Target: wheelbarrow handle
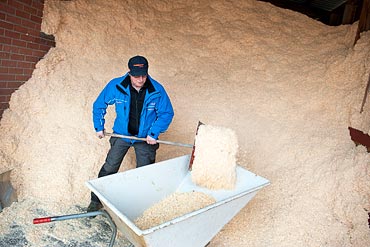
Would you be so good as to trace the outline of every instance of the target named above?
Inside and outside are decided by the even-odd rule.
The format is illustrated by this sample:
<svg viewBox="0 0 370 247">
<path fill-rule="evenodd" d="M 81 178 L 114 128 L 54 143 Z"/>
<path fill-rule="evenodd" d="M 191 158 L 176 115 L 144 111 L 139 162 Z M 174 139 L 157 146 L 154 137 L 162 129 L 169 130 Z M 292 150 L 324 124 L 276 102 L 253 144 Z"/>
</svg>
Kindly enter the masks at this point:
<svg viewBox="0 0 370 247">
<path fill-rule="evenodd" d="M 135 140 L 146 141 L 146 138 L 141 138 L 133 136 L 128 136 L 119 134 L 111 133 L 104 133 L 104 135 L 108 136 L 124 138 L 129 139 Z M 157 140 L 157 143 L 165 144 L 170 145 L 180 146 L 184 147 L 193 148 L 193 145 L 189 144 L 187 144 L 175 142 L 161 140 Z"/>
</svg>

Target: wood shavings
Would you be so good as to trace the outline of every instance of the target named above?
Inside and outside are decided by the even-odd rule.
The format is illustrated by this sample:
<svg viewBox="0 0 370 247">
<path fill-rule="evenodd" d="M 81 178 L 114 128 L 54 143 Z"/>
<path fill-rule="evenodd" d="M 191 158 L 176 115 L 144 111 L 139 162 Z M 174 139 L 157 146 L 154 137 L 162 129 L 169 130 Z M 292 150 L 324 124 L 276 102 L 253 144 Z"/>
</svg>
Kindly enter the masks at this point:
<svg viewBox="0 0 370 247">
<path fill-rule="evenodd" d="M 209 125 L 200 125 L 195 142 L 195 147 L 194 160 L 192 168 L 192 179 L 195 184 L 214 190 L 219 189 L 233 189 L 236 182 L 236 156 L 238 149 L 238 145 L 236 133 L 232 130 L 228 128 Z"/>
<path fill-rule="evenodd" d="M 135 224 L 142 229 L 147 229 L 160 224 L 171 220 L 177 217 L 205 207 L 215 202 L 214 198 L 204 193 L 200 192 L 193 191 L 191 192 L 187 192 L 181 193 L 177 192 L 170 195 L 156 204 L 144 211 L 144 212 L 140 217 L 135 220 Z"/>
</svg>

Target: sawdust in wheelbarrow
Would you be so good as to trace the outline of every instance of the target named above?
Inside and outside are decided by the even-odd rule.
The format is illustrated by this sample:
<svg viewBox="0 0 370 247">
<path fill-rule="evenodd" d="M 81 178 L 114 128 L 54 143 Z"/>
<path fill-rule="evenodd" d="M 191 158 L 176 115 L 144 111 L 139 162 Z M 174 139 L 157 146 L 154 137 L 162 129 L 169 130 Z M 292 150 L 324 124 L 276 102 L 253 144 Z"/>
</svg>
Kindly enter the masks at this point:
<svg viewBox="0 0 370 247">
<path fill-rule="evenodd" d="M 174 193 L 170 195 L 146 210 L 145 210 L 143 214 L 135 220 L 135 224 L 142 229 L 147 229 L 156 226 L 180 216 L 184 215 L 191 212 L 205 207 L 215 202 L 214 198 L 204 193 L 195 191 L 179 193 Z"/>
<path fill-rule="evenodd" d="M 238 142 L 236 134 L 232 129 L 220 126 L 206 125 L 200 125 L 196 136 L 195 143 L 194 161 L 193 162 L 191 175 L 193 182 L 199 186 L 205 187 L 212 190 L 221 189 L 232 189 L 235 187 L 236 179 L 236 157 L 238 149 Z"/>
</svg>

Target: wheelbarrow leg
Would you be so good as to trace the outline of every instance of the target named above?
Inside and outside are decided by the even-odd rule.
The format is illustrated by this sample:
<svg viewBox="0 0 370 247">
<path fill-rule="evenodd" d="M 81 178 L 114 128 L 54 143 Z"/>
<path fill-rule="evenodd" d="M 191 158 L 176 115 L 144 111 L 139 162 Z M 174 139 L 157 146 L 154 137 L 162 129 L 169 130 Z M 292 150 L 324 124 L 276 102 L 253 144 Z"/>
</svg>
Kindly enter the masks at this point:
<svg viewBox="0 0 370 247">
<path fill-rule="evenodd" d="M 73 219 L 87 217 L 94 217 L 98 215 L 105 215 L 108 220 L 112 228 L 112 235 L 110 241 L 109 247 L 113 247 L 117 233 L 117 228 L 115 224 L 109 214 L 104 210 L 97 210 L 99 211 L 95 211 L 86 213 L 67 215 L 57 216 L 50 217 L 38 218 L 33 219 L 33 224 L 49 223 L 50 222 L 55 221 L 59 221 Z"/>
</svg>

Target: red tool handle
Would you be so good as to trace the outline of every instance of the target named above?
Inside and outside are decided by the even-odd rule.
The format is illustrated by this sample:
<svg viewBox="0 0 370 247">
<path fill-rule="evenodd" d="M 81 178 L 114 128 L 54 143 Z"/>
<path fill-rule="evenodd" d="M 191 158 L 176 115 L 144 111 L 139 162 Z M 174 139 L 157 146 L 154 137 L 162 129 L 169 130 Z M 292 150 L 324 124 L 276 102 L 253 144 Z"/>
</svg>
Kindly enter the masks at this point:
<svg viewBox="0 0 370 247">
<path fill-rule="evenodd" d="M 33 219 L 33 224 L 38 224 L 51 222 L 52 221 L 52 217 L 46 217 L 42 218 L 37 218 Z"/>
</svg>

